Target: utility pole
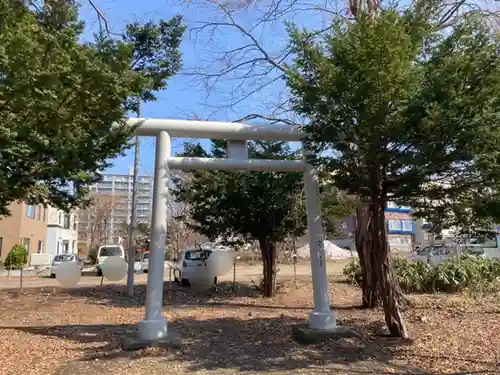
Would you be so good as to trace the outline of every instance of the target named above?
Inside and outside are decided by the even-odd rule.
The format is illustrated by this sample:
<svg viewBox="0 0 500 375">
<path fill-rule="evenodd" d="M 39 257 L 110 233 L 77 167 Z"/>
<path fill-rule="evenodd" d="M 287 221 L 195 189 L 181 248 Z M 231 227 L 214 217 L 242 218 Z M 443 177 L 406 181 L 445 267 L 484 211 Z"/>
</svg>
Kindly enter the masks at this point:
<svg viewBox="0 0 500 375">
<path fill-rule="evenodd" d="M 136 252 L 135 241 L 137 226 L 137 196 L 140 153 L 140 137 L 136 135 L 135 138 L 135 146 L 134 157 L 133 174 L 132 197 L 132 203 L 128 235 L 128 256 L 129 260 L 128 262 L 127 285 L 127 293 L 128 297 L 134 297 L 134 291 L 135 256 Z M 137 107 L 136 115 L 139 119 L 140 115 L 140 101 Z"/>
</svg>

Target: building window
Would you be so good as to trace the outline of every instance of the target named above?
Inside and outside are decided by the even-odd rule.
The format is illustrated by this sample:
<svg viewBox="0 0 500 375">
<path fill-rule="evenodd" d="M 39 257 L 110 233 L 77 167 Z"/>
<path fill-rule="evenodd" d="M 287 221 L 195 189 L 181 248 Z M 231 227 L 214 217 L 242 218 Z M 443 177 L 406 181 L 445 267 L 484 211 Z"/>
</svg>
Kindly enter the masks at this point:
<svg viewBox="0 0 500 375">
<path fill-rule="evenodd" d="M 33 205 L 27 205 L 26 216 L 31 218 L 35 218 L 35 206 Z"/>
<path fill-rule="evenodd" d="M 1 259 L 3 247 L 3 237 L 0 237 L 0 259 Z"/>
<path fill-rule="evenodd" d="M 76 215 L 73 221 L 73 230 L 77 230 L 77 224 Z"/>
<path fill-rule="evenodd" d="M 407 232 L 413 232 L 413 222 L 411 221 L 403 220 L 402 223 L 402 231 Z"/>
<path fill-rule="evenodd" d="M 43 212 L 43 221 L 46 222 L 47 220 L 47 209 L 48 208 L 44 207 Z"/>
<path fill-rule="evenodd" d="M 58 224 L 61 225 L 62 217 L 62 213 L 59 213 Z"/>
<path fill-rule="evenodd" d="M 28 238 L 24 238 L 23 241 L 23 245 L 26 249 L 28 252 L 29 254 L 30 250 L 30 239 Z"/>
<path fill-rule="evenodd" d="M 40 240 L 38 242 L 38 253 L 43 253 L 43 242 L 44 241 Z"/>
<path fill-rule="evenodd" d="M 70 215 L 66 214 L 65 216 L 64 214 L 64 223 L 63 228 L 65 229 L 69 229 L 70 227 Z"/>
<path fill-rule="evenodd" d="M 42 218 L 42 208 L 41 206 L 37 206 L 37 220 L 41 220 Z"/>
<path fill-rule="evenodd" d="M 391 231 L 401 231 L 401 221 L 399 220 L 388 220 L 388 230 Z"/>
</svg>

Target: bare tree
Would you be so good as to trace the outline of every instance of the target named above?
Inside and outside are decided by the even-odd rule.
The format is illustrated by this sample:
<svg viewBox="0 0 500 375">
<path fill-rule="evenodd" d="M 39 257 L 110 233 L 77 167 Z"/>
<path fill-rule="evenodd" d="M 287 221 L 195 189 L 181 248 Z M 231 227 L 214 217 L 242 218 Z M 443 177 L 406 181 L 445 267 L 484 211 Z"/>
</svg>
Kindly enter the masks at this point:
<svg viewBox="0 0 500 375">
<path fill-rule="evenodd" d="M 320 20 L 327 12 L 320 14 L 323 7 L 332 9 L 332 4 L 311 5 L 296 1 L 272 0 L 261 2 L 248 1 L 239 3 L 208 2 L 204 0 L 194 0 L 189 3 L 189 7 L 205 9 L 203 14 L 210 16 L 201 20 L 193 20 L 194 25 L 190 34 L 201 57 L 195 65 L 188 67 L 186 73 L 192 77 L 194 83 L 203 86 L 207 93 L 206 105 L 215 112 L 216 117 L 224 116 L 236 121 L 249 121 L 259 119 L 270 123 L 299 124 L 303 121 L 291 111 L 288 92 L 283 79 L 286 67 L 286 63 L 290 61 L 291 52 L 288 44 L 285 20 L 299 22 L 306 18 L 327 25 L 330 19 L 325 22 Z M 249 103 L 253 104 L 251 110 L 245 109 Z"/>
<path fill-rule="evenodd" d="M 150 224 L 146 222 L 139 222 L 137 225 L 137 232 L 135 237 L 135 241 L 134 243 L 136 247 L 145 248 L 149 246 L 151 231 Z M 128 238 L 130 231 L 130 226 L 128 222 L 123 222 L 118 225 L 118 232 L 120 237 L 122 238 L 123 242 L 128 244 Z"/>
<path fill-rule="evenodd" d="M 172 258 L 178 258 L 180 251 L 183 249 L 197 246 L 206 241 L 207 239 L 194 230 L 190 220 L 190 209 L 188 204 L 184 202 L 177 202 L 175 198 L 175 194 L 171 194 L 168 200 L 168 204 L 167 208 L 168 212 L 168 220 L 167 225 L 168 241 L 173 251 Z M 179 171 L 174 172 L 171 177 L 178 182 L 180 180 L 185 180 L 189 178 L 189 173 L 186 173 Z M 170 188 L 175 189 L 175 184 L 174 182 Z"/>
<path fill-rule="evenodd" d="M 195 232 L 189 224 L 189 207 L 184 203 L 170 202 L 169 204 L 169 219 L 167 224 L 169 243 L 173 251 L 173 257 L 177 258 L 181 250 L 187 248 L 194 247 L 201 244 L 203 242 L 207 239 Z"/>
<path fill-rule="evenodd" d="M 80 211 L 79 218 L 80 222 L 79 229 L 79 238 L 86 242 L 88 250 L 105 243 L 112 238 L 111 227 L 111 220 L 113 212 L 118 202 L 114 195 L 109 195 L 99 194 L 92 197 L 89 206 Z"/>
<path fill-rule="evenodd" d="M 190 76 L 194 84 L 201 86 L 206 90 L 206 105 L 214 118 L 226 117 L 233 121 L 260 121 L 268 123 L 302 124 L 304 120 L 293 113 L 287 88 L 283 79 L 287 64 L 291 58 L 291 51 L 288 39 L 287 24 L 292 23 L 299 27 L 304 27 L 311 31 L 313 35 L 328 32 L 332 23 L 332 19 L 340 17 L 353 18 L 361 11 L 375 14 L 382 4 L 380 0 L 232 0 L 225 1 L 204 0 L 180 0 L 202 18 L 187 20 L 193 25 L 190 32 L 198 57 L 195 63 L 190 66 L 188 61 L 184 74 Z M 414 0 L 413 6 L 423 10 L 443 28 L 449 27 L 461 17 L 473 13 L 482 15 L 491 20 L 491 24 L 497 26 L 498 8 L 494 1 L 486 0 L 479 2 L 475 0 Z"/>
</svg>

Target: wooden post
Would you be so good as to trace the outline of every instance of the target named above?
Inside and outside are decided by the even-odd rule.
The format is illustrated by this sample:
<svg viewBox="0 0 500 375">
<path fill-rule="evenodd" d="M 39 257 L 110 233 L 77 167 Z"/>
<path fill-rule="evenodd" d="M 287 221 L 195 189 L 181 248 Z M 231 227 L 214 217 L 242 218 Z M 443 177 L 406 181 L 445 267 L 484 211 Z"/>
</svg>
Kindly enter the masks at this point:
<svg viewBox="0 0 500 375">
<path fill-rule="evenodd" d="M 233 290 L 235 293 L 236 289 L 236 258 L 233 263 Z"/>
<path fill-rule="evenodd" d="M 294 278 L 293 276 L 294 283 L 296 286 L 297 273 L 296 269 L 297 259 L 297 255 L 295 254 L 291 255 L 293 256 L 293 268 Z"/>
<path fill-rule="evenodd" d="M 233 265 L 233 292 L 236 293 L 236 267 L 237 261 L 241 258 L 238 256 L 236 256 Z"/>
<path fill-rule="evenodd" d="M 23 294 L 23 267 L 21 267 L 20 272 L 20 294 Z"/>
</svg>

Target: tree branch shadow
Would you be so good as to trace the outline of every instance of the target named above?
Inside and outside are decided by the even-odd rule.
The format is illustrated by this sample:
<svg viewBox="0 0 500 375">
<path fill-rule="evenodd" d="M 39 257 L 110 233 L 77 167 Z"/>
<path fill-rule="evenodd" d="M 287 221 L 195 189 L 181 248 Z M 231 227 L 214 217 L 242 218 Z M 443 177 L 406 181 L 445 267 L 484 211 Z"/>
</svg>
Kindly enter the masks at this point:
<svg viewBox="0 0 500 375">
<path fill-rule="evenodd" d="M 176 283 L 165 281 L 164 285 L 163 296 L 165 306 L 179 308 L 193 306 L 206 306 L 223 308 L 246 307 L 252 307 L 266 309 L 278 309 L 311 310 L 312 306 L 279 305 L 271 304 L 230 302 L 236 298 L 243 298 L 247 301 L 261 301 L 261 293 L 254 286 L 244 283 L 222 282 L 214 289 L 201 290 L 189 287 L 183 287 Z M 25 294 L 38 293 L 50 289 L 54 295 L 63 295 L 79 299 L 84 299 L 86 303 L 95 304 L 102 306 L 125 308 L 136 308 L 145 306 L 147 286 L 143 284 L 135 285 L 133 298 L 127 297 L 127 285 L 110 284 L 102 286 L 89 286 L 70 288 L 55 287 L 51 288 L 33 288 L 25 289 Z M 14 295 L 18 294 L 18 290 L 5 290 L 4 292 Z M 278 291 L 278 296 L 286 294 Z"/>
<path fill-rule="evenodd" d="M 168 361 L 181 361 L 191 371 L 214 371 L 228 369 L 241 372 L 258 372 L 320 370 L 325 373 L 332 373 L 343 371 L 354 374 L 407 374 L 434 375 L 419 369 L 406 367 L 392 362 L 398 355 L 404 344 L 399 340 L 371 336 L 363 333 L 358 327 L 359 336 L 354 338 L 340 338 L 318 345 L 303 346 L 293 341 L 291 333 L 292 326 L 305 320 L 292 317 L 239 319 L 231 317 L 199 320 L 188 318 L 171 321 L 168 328 L 181 338 L 183 345 L 182 350 L 160 348 L 156 350 L 139 352 L 139 356 L 121 350 L 120 343 L 124 335 L 132 335 L 136 333 L 136 325 L 72 325 L 17 327 L 0 327 L 0 329 L 12 329 L 35 335 L 49 336 L 78 343 L 83 354 L 83 361 L 127 359 L 142 358 L 149 356 Z M 466 374 L 458 372 L 454 375 Z"/>
</svg>

